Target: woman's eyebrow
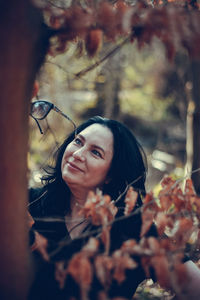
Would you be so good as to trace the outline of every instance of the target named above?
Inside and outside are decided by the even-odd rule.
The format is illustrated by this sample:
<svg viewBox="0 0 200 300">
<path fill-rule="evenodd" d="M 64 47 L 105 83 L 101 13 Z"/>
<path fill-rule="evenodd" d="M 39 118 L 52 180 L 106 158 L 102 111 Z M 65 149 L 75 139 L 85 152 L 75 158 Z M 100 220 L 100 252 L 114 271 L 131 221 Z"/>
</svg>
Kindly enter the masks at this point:
<svg viewBox="0 0 200 300">
<path fill-rule="evenodd" d="M 85 140 L 84 136 L 79 133 L 77 136 L 81 138 L 81 139 L 85 141 Z"/>
</svg>

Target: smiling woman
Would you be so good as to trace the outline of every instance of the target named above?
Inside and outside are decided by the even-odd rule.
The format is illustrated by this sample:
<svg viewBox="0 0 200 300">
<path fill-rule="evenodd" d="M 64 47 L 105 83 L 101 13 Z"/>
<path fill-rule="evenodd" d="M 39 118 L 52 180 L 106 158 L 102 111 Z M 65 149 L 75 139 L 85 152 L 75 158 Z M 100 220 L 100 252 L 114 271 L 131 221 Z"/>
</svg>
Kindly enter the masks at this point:
<svg viewBox="0 0 200 300">
<path fill-rule="evenodd" d="M 141 195 L 145 195 L 145 186 L 146 170 L 143 150 L 130 130 L 120 122 L 96 116 L 90 119 L 79 126 L 63 143 L 56 154 L 56 160 L 55 165 L 47 170 L 47 175 L 41 179 L 44 184 L 43 188 L 35 190 L 30 189 L 30 212 L 35 220 L 33 229 L 44 235 L 48 239 L 51 250 L 52 242 L 55 244 L 63 239 L 71 242 L 65 253 L 65 258 L 60 254 L 56 259 L 65 259 L 69 258 L 83 246 L 88 240 L 84 238 L 81 238 L 81 234 L 87 232 L 92 234 L 96 227 L 87 219 L 80 218 L 79 212 L 83 207 L 90 191 L 94 191 L 101 190 L 103 194 L 109 195 L 119 209 L 116 218 L 123 216 L 125 204 L 123 192 L 125 191 L 128 185 L 133 187 L 139 193 L 136 208 L 140 207 L 141 203 Z M 111 232 L 111 241 L 110 250 L 111 252 L 119 248 L 125 240 L 132 238 L 138 240 L 140 236 L 141 222 L 141 218 L 140 213 L 131 217 L 124 219 L 113 224 Z M 129 298 L 132 296 L 139 283 L 145 278 L 143 270 L 139 263 L 138 268 L 131 270 L 125 282 L 119 285 L 114 281 L 109 290 L 109 296 L 123 296 Z M 73 289 L 75 283 L 66 283 L 65 300 L 67 295 L 80 299 L 80 295 L 77 287 Z M 53 290 L 52 290 L 45 296 L 49 299 L 56 299 Z M 103 287 L 98 284 L 93 287 L 96 292 Z M 42 299 L 46 299 L 44 295 Z"/>
<path fill-rule="evenodd" d="M 106 127 L 99 124 L 93 124 L 88 127 L 81 132 L 81 134 L 78 134 L 74 140 L 67 146 L 63 156 L 61 167 L 62 177 L 63 179 L 69 187 L 72 192 L 75 188 L 81 196 L 80 204 L 84 204 L 84 203 L 89 191 L 91 190 L 95 191 L 98 187 L 100 188 L 106 180 L 107 174 L 110 168 L 111 163 L 113 155 L 113 136 L 111 131 Z"/>
</svg>

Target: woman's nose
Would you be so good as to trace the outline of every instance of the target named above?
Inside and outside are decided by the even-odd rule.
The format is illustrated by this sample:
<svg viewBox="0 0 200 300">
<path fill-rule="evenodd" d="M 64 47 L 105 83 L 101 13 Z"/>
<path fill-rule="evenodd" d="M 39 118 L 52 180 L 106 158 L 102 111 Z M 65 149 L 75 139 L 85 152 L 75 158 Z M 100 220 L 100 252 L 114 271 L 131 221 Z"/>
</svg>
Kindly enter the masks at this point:
<svg viewBox="0 0 200 300">
<path fill-rule="evenodd" d="M 83 147 L 73 152 L 72 156 L 76 159 L 83 161 L 85 161 L 85 152 Z"/>
</svg>

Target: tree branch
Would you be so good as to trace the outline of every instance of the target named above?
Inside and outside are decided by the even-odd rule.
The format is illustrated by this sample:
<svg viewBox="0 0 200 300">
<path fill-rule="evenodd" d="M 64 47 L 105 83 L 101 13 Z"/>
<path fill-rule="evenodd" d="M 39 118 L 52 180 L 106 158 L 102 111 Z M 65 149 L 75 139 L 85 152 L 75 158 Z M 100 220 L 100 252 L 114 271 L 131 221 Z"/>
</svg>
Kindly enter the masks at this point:
<svg viewBox="0 0 200 300">
<path fill-rule="evenodd" d="M 118 51 L 127 43 L 130 41 L 132 35 L 131 33 L 128 37 L 123 40 L 120 44 L 115 47 L 108 53 L 102 58 L 90 66 L 86 68 L 75 74 L 75 77 L 79 78 L 83 76 L 90 71 L 94 69 L 100 65 L 112 55 L 113 55 Z"/>
</svg>

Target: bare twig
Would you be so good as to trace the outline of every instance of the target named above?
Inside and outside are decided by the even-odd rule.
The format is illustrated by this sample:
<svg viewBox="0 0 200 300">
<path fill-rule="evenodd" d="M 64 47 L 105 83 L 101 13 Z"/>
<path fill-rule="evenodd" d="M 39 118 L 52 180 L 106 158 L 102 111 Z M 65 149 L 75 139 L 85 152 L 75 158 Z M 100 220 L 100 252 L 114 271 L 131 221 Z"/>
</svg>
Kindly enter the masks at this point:
<svg viewBox="0 0 200 300">
<path fill-rule="evenodd" d="M 62 5 L 58 5 L 53 2 L 54 1 L 47 0 L 47 3 L 50 3 L 48 4 L 54 7 L 59 9 L 64 10 L 67 8 L 65 7 L 64 6 L 64 1 Z"/>
<path fill-rule="evenodd" d="M 189 174 L 187 174 L 183 177 L 180 178 L 176 180 L 174 184 L 173 184 L 169 190 L 170 191 L 175 188 L 175 186 L 181 182 L 182 181 L 188 178 L 189 175 L 193 175 L 192 174 L 200 171 L 200 168 L 199 168 L 197 169 L 196 169 L 190 172 L 187 173 Z M 168 195 L 168 194 L 169 193 L 165 194 Z"/>
<path fill-rule="evenodd" d="M 112 221 L 107 223 L 106 226 L 110 226 L 117 222 L 118 222 L 131 217 L 135 215 L 140 213 L 142 209 L 155 202 L 159 198 L 153 198 L 152 201 L 151 201 L 146 204 L 144 204 L 136 209 L 131 213 L 128 215 L 124 215 L 116 218 Z M 91 231 L 86 231 L 88 232 L 83 233 L 77 237 L 74 238 L 73 241 L 82 239 L 87 238 L 91 236 L 96 235 L 101 233 L 103 228 L 102 226 L 99 227 Z M 64 238 L 59 244 L 57 248 L 50 253 L 49 256 L 52 257 L 57 254 L 58 254 L 61 249 L 66 246 L 70 245 L 72 242 L 71 240 L 67 240 Z M 140 177 L 139 177 L 128 185 L 126 187 L 124 191 L 114 202 L 119 201 L 121 198 L 127 191 L 130 186 L 142 177 L 141 175 Z M 170 190 L 171 190 L 174 188 L 177 183 L 186 178 L 188 177 L 186 176 L 176 181 L 176 182 L 170 189 L 168 193 L 165 194 L 168 195 L 169 195 Z M 197 169 L 191 172 L 192 173 L 200 171 L 200 169 Z M 62 222 L 63 222 L 63 220 L 59 220 Z"/>
<path fill-rule="evenodd" d="M 144 175 L 142 175 L 140 176 L 126 186 L 125 190 L 122 192 L 116 200 L 113 200 L 114 203 L 116 203 L 125 195 L 129 188 L 131 186 L 142 178 Z M 142 190 L 139 190 L 139 192 L 142 192 Z"/>
<path fill-rule="evenodd" d="M 95 62 L 95 63 L 88 67 L 75 74 L 76 77 L 79 78 L 83 76 L 90 71 L 91 71 L 100 65 L 112 55 L 113 55 L 123 47 L 126 43 L 130 41 L 132 34 L 131 34 L 126 38 L 119 44 L 115 47 L 103 57 L 99 60 Z"/>
</svg>

